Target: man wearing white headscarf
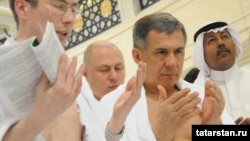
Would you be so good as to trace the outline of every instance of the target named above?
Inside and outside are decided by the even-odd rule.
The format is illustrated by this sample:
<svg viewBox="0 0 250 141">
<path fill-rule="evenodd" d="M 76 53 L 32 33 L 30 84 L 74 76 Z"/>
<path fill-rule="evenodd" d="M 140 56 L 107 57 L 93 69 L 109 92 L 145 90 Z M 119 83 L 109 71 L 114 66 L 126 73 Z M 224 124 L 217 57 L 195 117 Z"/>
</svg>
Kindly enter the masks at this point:
<svg viewBox="0 0 250 141">
<path fill-rule="evenodd" d="M 195 33 L 194 38 L 195 46 L 193 54 L 193 61 L 196 67 L 200 69 L 200 73 L 194 83 L 203 85 L 207 79 L 210 79 L 217 83 L 222 91 L 225 98 L 226 103 L 225 107 L 230 114 L 235 120 L 236 124 L 250 124 L 250 94 L 248 90 L 250 87 L 249 79 L 250 81 L 250 72 L 245 71 L 239 68 L 237 62 L 243 50 L 240 41 L 239 34 L 233 26 L 228 24 L 224 22 L 214 22 L 206 25 L 201 28 Z"/>
</svg>

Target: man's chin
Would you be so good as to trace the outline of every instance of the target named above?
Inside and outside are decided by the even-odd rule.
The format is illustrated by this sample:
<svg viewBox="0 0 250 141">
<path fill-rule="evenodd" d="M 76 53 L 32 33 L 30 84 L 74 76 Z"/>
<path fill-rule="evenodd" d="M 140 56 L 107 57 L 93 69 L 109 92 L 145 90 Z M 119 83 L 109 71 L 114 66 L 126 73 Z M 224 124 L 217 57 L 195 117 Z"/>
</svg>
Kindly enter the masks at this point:
<svg viewBox="0 0 250 141">
<path fill-rule="evenodd" d="M 64 49 L 67 43 L 67 40 L 59 39 L 61 43 L 61 44 L 63 47 Z"/>
</svg>

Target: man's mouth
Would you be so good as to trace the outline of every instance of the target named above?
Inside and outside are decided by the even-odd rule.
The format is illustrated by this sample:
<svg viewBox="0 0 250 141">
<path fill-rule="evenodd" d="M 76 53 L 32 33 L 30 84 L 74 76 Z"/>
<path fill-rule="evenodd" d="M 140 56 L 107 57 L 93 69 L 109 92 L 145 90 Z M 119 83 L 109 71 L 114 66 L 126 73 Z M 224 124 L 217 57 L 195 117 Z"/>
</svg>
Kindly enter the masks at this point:
<svg viewBox="0 0 250 141">
<path fill-rule="evenodd" d="M 218 56 L 225 55 L 231 52 L 227 49 L 225 47 L 224 49 L 220 49 L 218 50 L 216 55 Z"/>
<path fill-rule="evenodd" d="M 69 33 L 67 32 L 57 32 L 58 35 L 62 37 L 67 37 Z"/>
<path fill-rule="evenodd" d="M 110 89 L 115 89 L 119 86 L 115 85 L 113 86 L 109 86 Z"/>
</svg>

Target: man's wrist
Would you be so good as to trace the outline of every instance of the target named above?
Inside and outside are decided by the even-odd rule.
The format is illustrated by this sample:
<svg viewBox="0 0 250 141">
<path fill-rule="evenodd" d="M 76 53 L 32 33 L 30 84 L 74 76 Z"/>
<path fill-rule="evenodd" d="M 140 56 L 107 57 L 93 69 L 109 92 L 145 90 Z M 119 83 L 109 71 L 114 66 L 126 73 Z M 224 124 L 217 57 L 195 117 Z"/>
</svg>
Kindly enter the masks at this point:
<svg viewBox="0 0 250 141">
<path fill-rule="evenodd" d="M 105 129 L 105 136 L 107 140 L 115 141 L 120 140 L 123 136 L 125 127 L 124 125 L 119 133 L 112 133 L 109 129 L 109 122 L 108 122 Z"/>
</svg>

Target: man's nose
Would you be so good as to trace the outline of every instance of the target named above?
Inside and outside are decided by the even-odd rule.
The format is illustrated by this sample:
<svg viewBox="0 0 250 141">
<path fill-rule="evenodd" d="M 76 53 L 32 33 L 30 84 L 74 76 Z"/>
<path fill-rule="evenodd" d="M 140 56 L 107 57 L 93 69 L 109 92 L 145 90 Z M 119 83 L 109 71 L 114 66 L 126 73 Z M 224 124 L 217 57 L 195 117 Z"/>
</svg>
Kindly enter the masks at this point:
<svg viewBox="0 0 250 141">
<path fill-rule="evenodd" d="M 109 78 L 112 80 L 117 80 L 118 75 L 117 74 L 116 70 L 112 69 L 111 69 Z"/>
<path fill-rule="evenodd" d="M 166 57 L 165 61 L 165 65 L 169 67 L 177 66 L 176 65 L 176 58 L 174 54 L 175 53 L 172 53 L 167 56 L 169 57 Z"/>
<path fill-rule="evenodd" d="M 75 21 L 76 17 L 71 8 L 68 8 L 66 12 L 64 13 L 63 20 L 64 23 L 72 24 L 73 25 Z"/>
</svg>

